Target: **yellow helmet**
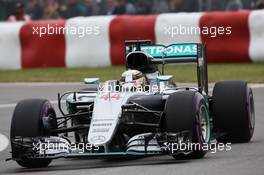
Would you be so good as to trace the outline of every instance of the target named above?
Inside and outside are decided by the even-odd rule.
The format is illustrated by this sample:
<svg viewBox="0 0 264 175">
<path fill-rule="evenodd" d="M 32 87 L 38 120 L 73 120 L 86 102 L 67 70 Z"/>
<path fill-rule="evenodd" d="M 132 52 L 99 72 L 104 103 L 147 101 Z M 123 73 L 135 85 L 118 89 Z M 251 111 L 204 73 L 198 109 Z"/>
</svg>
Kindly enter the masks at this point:
<svg viewBox="0 0 264 175">
<path fill-rule="evenodd" d="M 120 82 L 123 83 L 134 83 L 136 87 L 140 87 L 139 86 L 143 87 L 146 81 L 146 79 L 143 73 L 137 70 L 128 70 L 124 72 L 123 71 L 122 76 Z"/>
</svg>

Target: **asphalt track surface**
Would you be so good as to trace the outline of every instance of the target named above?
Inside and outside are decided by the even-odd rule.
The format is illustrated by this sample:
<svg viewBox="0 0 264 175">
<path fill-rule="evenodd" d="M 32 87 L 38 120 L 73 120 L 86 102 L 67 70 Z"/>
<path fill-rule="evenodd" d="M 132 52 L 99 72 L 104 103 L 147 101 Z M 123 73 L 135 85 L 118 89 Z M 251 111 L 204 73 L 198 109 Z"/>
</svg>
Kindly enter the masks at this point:
<svg viewBox="0 0 264 175">
<path fill-rule="evenodd" d="M 245 144 L 232 144 L 232 150 L 227 152 L 223 151 L 218 151 L 216 154 L 208 153 L 205 158 L 199 160 L 175 161 L 172 157 L 168 156 L 151 157 L 138 159 L 131 159 L 127 160 L 121 159 L 114 160 L 90 159 L 60 159 L 53 161 L 48 168 L 34 169 L 26 169 L 19 166 L 13 161 L 6 162 L 5 159 L 9 157 L 10 146 L 0 153 L 0 174 L 43 174 L 54 175 L 59 174 L 80 175 L 84 174 L 101 175 L 108 175 L 112 174 L 117 175 L 138 175 L 142 174 L 159 175 L 165 175 L 169 174 L 174 175 L 182 174 L 187 175 L 193 174 L 198 175 L 225 175 L 235 174 L 244 175 L 264 175 L 264 87 L 260 87 L 256 86 L 253 90 L 255 100 L 256 120 L 256 128 L 252 142 Z M 43 84 L 0 84 L 0 133 L 8 137 L 9 137 L 10 121 L 15 104 L 20 100 L 26 98 L 45 98 L 51 100 L 56 109 L 56 102 L 57 92 L 61 92 L 83 88 L 86 85 L 76 84 L 64 84 L 53 84 L 45 83 Z"/>
</svg>

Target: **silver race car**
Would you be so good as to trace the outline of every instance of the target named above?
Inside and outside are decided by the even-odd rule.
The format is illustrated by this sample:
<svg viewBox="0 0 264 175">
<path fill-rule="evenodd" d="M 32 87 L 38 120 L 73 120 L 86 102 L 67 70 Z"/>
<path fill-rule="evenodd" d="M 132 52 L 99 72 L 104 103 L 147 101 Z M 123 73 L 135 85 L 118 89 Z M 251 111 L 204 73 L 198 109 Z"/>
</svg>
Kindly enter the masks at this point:
<svg viewBox="0 0 264 175">
<path fill-rule="evenodd" d="M 140 156 L 147 156 L 170 155 L 177 159 L 202 158 L 209 150 L 211 141 L 215 139 L 220 143 L 249 142 L 254 132 L 254 103 L 252 90 L 245 81 L 224 81 L 216 83 L 211 96 L 208 92 L 207 63 L 205 46 L 198 43 L 163 45 L 151 45 L 150 41 L 141 41 L 129 41 L 125 42 L 126 50 L 126 70 L 119 80 L 111 80 L 102 82 L 97 78 L 86 78 L 87 89 L 77 91 L 58 94 L 58 108 L 62 115 L 57 116 L 54 109 L 48 100 L 42 99 L 27 99 L 19 102 L 14 111 L 11 126 L 11 137 L 12 159 L 20 165 L 27 168 L 44 167 L 48 166 L 52 160 L 58 158 L 89 157 Z M 173 80 L 172 75 L 164 75 L 164 66 L 169 63 L 197 63 L 198 87 L 180 87 Z M 157 68 L 160 64 L 161 71 Z"/>
</svg>

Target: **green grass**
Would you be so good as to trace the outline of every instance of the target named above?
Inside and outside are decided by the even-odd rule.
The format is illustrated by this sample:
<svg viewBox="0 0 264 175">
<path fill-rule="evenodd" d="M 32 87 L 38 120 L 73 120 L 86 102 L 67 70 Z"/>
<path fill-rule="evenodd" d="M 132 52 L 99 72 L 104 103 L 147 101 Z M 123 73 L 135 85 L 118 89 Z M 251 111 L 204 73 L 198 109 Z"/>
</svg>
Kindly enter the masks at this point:
<svg viewBox="0 0 264 175">
<path fill-rule="evenodd" d="M 116 66 L 114 67 L 85 68 L 52 68 L 36 69 L 14 70 L 0 70 L 0 82 L 78 82 L 82 81 L 86 77 L 98 77 L 102 80 L 115 79 L 120 79 L 121 73 L 125 70 L 124 66 Z M 245 80 L 252 83 L 264 83 L 264 64 L 209 64 L 208 67 L 209 81 L 214 82 L 222 80 Z M 179 65 L 165 65 L 165 74 L 174 75 L 175 80 L 178 82 L 196 82 L 196 65 L 191 64 L 183 64 Z"/>
</svg>

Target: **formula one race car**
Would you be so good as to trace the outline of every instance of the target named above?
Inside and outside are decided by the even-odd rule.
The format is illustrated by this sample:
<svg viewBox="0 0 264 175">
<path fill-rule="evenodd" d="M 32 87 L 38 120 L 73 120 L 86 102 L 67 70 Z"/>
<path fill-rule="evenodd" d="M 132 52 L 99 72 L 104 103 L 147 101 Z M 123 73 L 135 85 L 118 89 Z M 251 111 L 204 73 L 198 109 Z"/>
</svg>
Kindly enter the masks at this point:
<svg viewBox="0 0 264 175">
<path fill-rule="evenodd" d="M 52 159 L 60 158 L 85 157 L 143 156 L 170 155 L 177 159 L 191 159 L 204 157 L 212 140 L 216 139 L 219 143 L 227 143 L 250 142 L 254 131 L 254 103 L 252 90 L 245 81 L 222 81 L 215 84 L 212 95 L 208 93 L 207 63 L 205 46 L 199 43 L 173 44 L 168 46 L 160 45 L 151 45 L 150 41 L 126 41 L 126 69 L 120 80 L 111 80 L 101 83 L 98 78 L 86 78 L 87 89 L 74 92 L 69 92 L 62 94 L 58 94 L 58 107 L 63 116 L 57 117 L 53 108 L 47 99 L 29 99 L 20 101 L 14 110 L 11 126 L 11 138 L 12 158 L 21 166 L 31 168 L 48 166 Z M 179 87 L 173 80 L 172 75 L 164 75 L 164 65 L 170 63 L 193 63 L 197 63 L 197 71 L 198 87 Z M 159 72 L 158 63 L 162 68 Z"/>
</svg>

